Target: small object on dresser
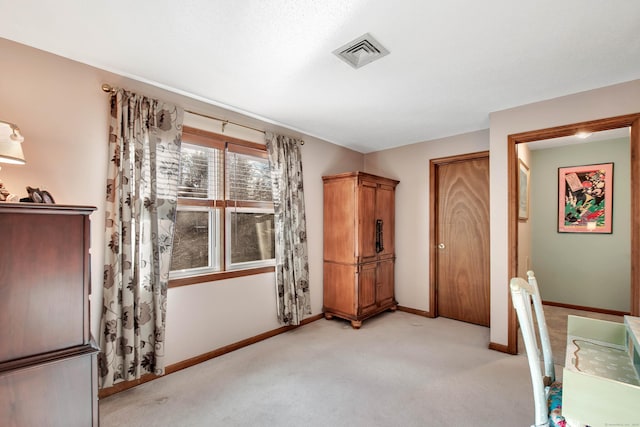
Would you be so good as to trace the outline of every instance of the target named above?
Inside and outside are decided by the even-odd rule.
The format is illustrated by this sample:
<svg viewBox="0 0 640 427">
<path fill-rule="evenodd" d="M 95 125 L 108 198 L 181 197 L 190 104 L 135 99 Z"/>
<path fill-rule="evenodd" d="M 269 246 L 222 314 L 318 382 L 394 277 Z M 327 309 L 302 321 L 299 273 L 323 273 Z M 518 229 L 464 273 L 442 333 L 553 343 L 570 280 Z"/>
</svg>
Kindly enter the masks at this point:
<svg viewBox="0 0 640 427">
<path fill-rule="evenodd" d="M 55 202 L 51 194 L 46 190 L 42 190 L 41 193 L 43 203 L 51 204 L 55 204 Z"/>
<path fill-rule="evenodd" d="M 21 202 L 43 203 L 48 204 L 55 204 L 54 198 L 52 196 L 48 191 L 44 190 L 40 190 L 39 188 L 34 188 L 27 185 L 26 189 L 28 193 L 29 197 L 20 199 Z"/>
<path fill-rule="evenodd" d="M 4 186 L 4 185 L 1 180 L 0 183 L 0 201 L 13 202 L 17 200 L 18 196 L 15 195 L 10 193 Z"/>
</svg>

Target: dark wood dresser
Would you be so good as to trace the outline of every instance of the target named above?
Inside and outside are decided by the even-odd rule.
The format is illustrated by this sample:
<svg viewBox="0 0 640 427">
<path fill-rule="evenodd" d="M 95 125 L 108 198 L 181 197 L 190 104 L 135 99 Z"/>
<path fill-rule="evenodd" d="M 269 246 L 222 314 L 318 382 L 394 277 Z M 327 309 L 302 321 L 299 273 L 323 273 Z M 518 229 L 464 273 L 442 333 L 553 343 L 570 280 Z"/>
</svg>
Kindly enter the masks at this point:
<svg viewBox="0 0 640 427">
<path fill-rule="evenodd" d="M 97 369 L 96 361 L 98 348 L 90 333 L 89 297 L 90 293 L 90 216 L 95 207 L 23 203 L 0 203 L 0 426 L 98 426 Z"/>
</svg>

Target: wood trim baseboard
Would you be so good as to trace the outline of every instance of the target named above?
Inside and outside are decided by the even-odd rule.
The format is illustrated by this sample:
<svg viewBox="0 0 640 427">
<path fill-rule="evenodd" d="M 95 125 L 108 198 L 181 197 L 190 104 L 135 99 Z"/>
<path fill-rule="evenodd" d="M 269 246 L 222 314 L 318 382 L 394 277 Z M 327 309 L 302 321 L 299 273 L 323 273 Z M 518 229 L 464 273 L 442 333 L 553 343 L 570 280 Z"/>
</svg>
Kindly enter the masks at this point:
<svg viewBox="0 0 640 427">
<path fill-rule="evenodd" d="M 135 380 L 125 381 L 118 383 L 113 386 L 98 390 L 98 398 L 101 399 L 126 390 L 155 379 L 160 378 L 160 376 L 153 374 L 146 374 Z"/>
<path fill-rule="evenodd" d="M 275 336 L 288 331 L 298 328 L 299 326 L 282 326 L 282 327 L 269 331 L 260 334 L 237 342 L 180 362 L 170 365 L 165 368 L 165 373 L 169 374 L 195 365 L 231 352 L 250 345 Z M 323 318 L 323 314 L 319 314 L 302 320 L 300 326 L 304 325 Z"/>
<path fill-rule="evenodd" d="M 586 311 L 597 313 L 613 315 L 622 316 L 631 314 L 628 312 L 618 311 L 614 310 L 597 308 L 592 307 L 569 304 L 547 301 L 543 300 L 541 304 L 546 305 L 560 307 L 564 308 L 571 309 Z"/>
<path fill-rule="evenodd" d="M 169 365 L 165 367 L 165 375 L 173 373 L 239 349 L 297 328 L 318 320 L 324 317 L 323 313 L 302 319 L 300 326 L 283 326 L 231 344 L 194 357 L 186 360 Z M 113 386 L 99 390 L 98 397 L 104 398 L 139 385 L 156 379 L 162 377 L 154 374 L 147 374 L 135 380 L 121 382 Z"/>
<path fill-rule="evenodd" d="M 435 318 L 435 317 L 431 312 L 422 310 L 415 309 L 398 305 L 397 310 L 417 315 L 430 318 Z"/>
<path fill-rule="evenodd" d="M 488 349 L 493 350 L 509 354 L 517 354 L 517 352 L 513 352 L 510 348 L 510 346 L 496 343 L 490 341 Z"/>
</svg>

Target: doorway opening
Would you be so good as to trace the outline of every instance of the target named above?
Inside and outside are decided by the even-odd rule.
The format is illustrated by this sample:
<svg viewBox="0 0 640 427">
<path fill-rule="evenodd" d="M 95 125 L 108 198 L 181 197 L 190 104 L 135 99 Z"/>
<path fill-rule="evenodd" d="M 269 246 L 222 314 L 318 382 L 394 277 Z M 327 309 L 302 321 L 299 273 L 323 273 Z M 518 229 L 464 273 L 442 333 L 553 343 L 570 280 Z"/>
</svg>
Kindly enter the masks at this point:
<svg viewBox="0 0 640 427">
<path fill-rule="evenodd" d="M 631 261 L 630 284 L 630 313 L 637 317 L 640 313 L 640 193 L 636 190 L 640 181 L 640 113 L 628 115 L 550 128 L 511 135 L 508 138 L 508 191 L 509 195 L 508 210 L 508 234 L 509 242 L 508 255 L 509 277 L 514 277 L 518 275 L 518 247 L 519 193 L 519 178 L 520 168 L 517 150 L 519 144 L 574 135 L 580 132 L 586 132 L 590 133 L 626 127 L 630 127 L 630 170 L 631 192 L 630 199 L 631 221 Z M 510 298 L 508 298 L 508 353 L 517 354 L 517 321 Z"/>
</svg>

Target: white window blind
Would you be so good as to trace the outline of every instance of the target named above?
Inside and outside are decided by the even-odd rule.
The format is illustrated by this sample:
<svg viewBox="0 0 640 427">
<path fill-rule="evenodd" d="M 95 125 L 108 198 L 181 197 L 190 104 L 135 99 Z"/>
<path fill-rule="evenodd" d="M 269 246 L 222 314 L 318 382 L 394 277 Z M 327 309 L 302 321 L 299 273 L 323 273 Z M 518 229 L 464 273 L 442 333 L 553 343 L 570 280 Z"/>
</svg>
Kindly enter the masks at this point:
<svg viewBox="0 0 640 427">
<path fill-rule="evenodd" d="M 157 172 L 155 177 L 156 179 L 156 190 L 159 198 L 175 197 L 172 190 L 175 190 L 175 177 L 179 175 L 180 172 L 179 167 L 180 153 L 176 152 L 171 152 L 167 150 L 156 150 L 156 166 Z"/>
<path fill-rule="evenodd" d="M 196 131 L 183 133 L 178 194 L 180 199 L 177 214 L 172 265 L 172 278 L 183 278 L 227 270 L 248 269 L 274 265 L 274 218 L 270 167 L 265 149 L 249 142 L 224 141 L 220 138 Z"/>
<path fill-rule="evenodd" d="M 234 201 L 245 201 L 268 202 L 272 202 L 272 187 L 269 163 L 267 159 L 246 154 L 232 151 L 228 149 L 227 154 L 227 167 L 226 171 L 227 193 L 227 200 Z"/>
<path fill-rule="evenodd" d="M 181 149 L 180 179 L 178 189 L 178 196 L 182 197 L 206 199 L 219 200 L 223 200 L 223 152 L 219 149 L 183 143 Z"/>
</svg>

